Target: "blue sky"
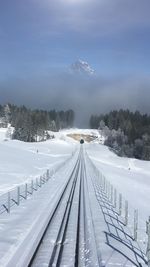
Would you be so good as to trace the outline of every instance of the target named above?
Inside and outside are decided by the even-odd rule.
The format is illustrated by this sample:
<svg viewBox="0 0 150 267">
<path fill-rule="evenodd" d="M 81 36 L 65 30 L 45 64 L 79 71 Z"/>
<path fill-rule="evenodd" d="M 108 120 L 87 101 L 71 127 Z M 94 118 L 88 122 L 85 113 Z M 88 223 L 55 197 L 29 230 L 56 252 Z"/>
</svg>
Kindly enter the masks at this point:
<svg viewBox="0 0 150 267">
<path fill-rule="evenodd" d="M 4 0 L 0 2 L 0 89 L 2 97 L 2 101 L 10 100 L 15 101 L 17 95 L 19 95 L 18 102 L 22 103 L 25 99 L 27 104 L 32 105 L 32 102 L 28 100 L 29 91 L 35 95 L 35 87 L 40 84 L 37 88 L 37 96 L 42 87 L 46 94 L 52 99 L 54 104 L 60 108 L 66 106 L 58 101 L 57 96 L 65 90 L 60 86 L 63 73 L 67 71 L 70 65 L 79 58 L 87 61 L 96 72 L 97 87 L 105 82 L 105 88 L 108 88 L 106 83 L 112 84 L 110 91 L 111 93 L 118 80 L 120 91 L 128 95 L 130 89 L 135 90 L 137 98 L 143 88 L 147 92 L 149 87 L 150 61 L 150 15 L 149 17 L 150 4 L 150 0 L 44 0 Z M 142 104 L 135 102 L 132 107 L 142 109 Z M 85 93 L 86 84 L 80 83 L 79 88 Z M 59 80 L 58 85 L 55 81 L 55 86 L 49 86 L 54 84 L 54 79 Z M 63 86 L 68 88 L 67 78 L 65 78 L 66 82 Z M 74 101 L 78 101 L 78 97 L 74 95 Z M 40 103 L 35 101 L 33 105 L 40 105 Z M 56 87 L 57 95 L 53 94 Z M 99 86 L 99 94 L 102 86 Z M 44 100 L 41 104 L 44 108 Z M 94 89 L 96 94 L 98 89 Z M 112 108 L 108 104 L 108 109 Z M 45 106 L 49 104 L 45 102 Z M 24 98 L 26 92 L 26 98 Z"/>
<path fill-rule="evenodd" d="M 8 73 L 12 76 L 24 71 L 39 72 L 45 68 L 46 69 L 66 67 L 77 59 L 82 58 L 88 61 L 96 70 L 99 74 L 124 73 L 149 73 L 150 61 L 149 45 L 150 41 L 150 15 L 149 17 L 150 3 L 148 0 L 112 0 L 41 0 L 43 1 L 35 0 L 6 0 L 0 2 L 0 45 L 1 71 L 3 75 Z"/>
</svg>

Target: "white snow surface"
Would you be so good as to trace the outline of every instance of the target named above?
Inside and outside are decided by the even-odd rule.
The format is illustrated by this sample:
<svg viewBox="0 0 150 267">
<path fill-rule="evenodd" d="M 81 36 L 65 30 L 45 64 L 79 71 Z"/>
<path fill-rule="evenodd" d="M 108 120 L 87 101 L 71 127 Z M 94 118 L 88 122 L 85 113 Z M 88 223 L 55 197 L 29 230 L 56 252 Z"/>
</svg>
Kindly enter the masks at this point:
<svg viewBox="0 0 150 267">
<path fill-rule="evenodd" d="M 87 150 L 91 158 L 95 164 L 98 168 L 108 180 L 118 191 L 123 194 L 124 198 L 128 200 L 130 204 L 136 209 L 139 209 L 140 215 L 146 222 L 146 220 L 150 214 L 150 161 L 145 161 L 134 159 L 119 157 L 108 149 L 109 148 L 105 146 L 100 144 L 99 145 L 95 144 L 89 144 L 91 145 L 86 144 Z"/>
<path fill-rule="evenodd" d="M 6 135 L 7 129 L 0 129 L 0 194 L 4 193 L 9 190 L 20 184 L 27 182 L 36 177 L 44 173 L 47 169 L 51 169 L 57 164 L 67 159 L 74 150 L 74 144 L 69 142 L 65 141 L 65 138 L 61 138 L 59 133 L 58 138 L 50 140 L 45 142 L 31 143 L 27 143 L 15 140 L 6 139 Z"/>
<path fill-rule="evenodd" d="M 134 159 L 119 157 L 108 149 L 109 148 L 105 146 L 100 144 L 99 145 L 95 144 L 89 144 L 91 145 L 86 144 L 86 148 L 89 155 L 92 160 L 96 166 L 99 170 L 106 178 L 117 190 L 118 194 L 121 193 L 123 197 L 123 202 L 124 204 L 126 199 L 129 203 L 129 228 L 133 234 L 134 209 L 138 209 L 138 214 L 139 219 L 138 224 L 139 231 L 138 232 L 138 240 L 141 247 L 146 250 L 147 235 L 146 234 L 146 222 L 150 214 L 150 161 L 145 161 Z"/>
<path fill-rule="evenodd" d="M 9 216 L 7 213 L 0 215 L 0 266 L 16 266 L 21 267 L 26 265 L 12 263 L 12 259 L 15 261 L 14 255 L 24 251 L 24 244 L 28 244 L 33 232 L 35 237 L 30 244 L 33 245 L 39 237 L 35 233 L 36 228 L 40 232 L 43 226 L 48 219 L 47 208 L 52 208 L 60 191 L 61 191 L 75 161 L 76 155 L 69 161 L 73 153 L 79 146 L 78 142 L 68 137 L 67 133 L 93 134 L 99 136 L 98 130 L 80 129 L 75 129 L 63 130 L 58 133 L 54 133 L 55 139 L 44 142 L 34 143 L 25 143 L 20 141 L 12 140 L 4 141 L 7 129 L 0 129 L 0 195 L 15 187 L 43 174 L 48 169 L 56 169 L 58 163 L 65 161 L 69 164 L 64 164 L 63 168 L 54 175 L 54 177 L 37 192 L 26 201 L 23 201 L 19 207 L 14 207 Z M 112 152 L 105 146 L 98 143 L 84 144 L 85 149 L 95 165 L 111 184 L 116 188 L 118 192 L 123 194 L 123 199 L 129 200 L 129 210 L 130 214 L 129 223 L 129 228 L 133 233 L 133 213 L 134 209 L 138 209 L 139 213 L 139 223 L 138 242 L 145 251 L 147 239 L 145 233 L 145 223 L 150 213 L 150 162 L 126 158 L 120 158 Z M 103 218 L 101 228 L 103 228 L 104 221 Z M 117 255 L 116 258 L 116 266 L 119 266 L 117 262 Z M 111 266 L 111 264 L 106 266 Z"/>
</svg>

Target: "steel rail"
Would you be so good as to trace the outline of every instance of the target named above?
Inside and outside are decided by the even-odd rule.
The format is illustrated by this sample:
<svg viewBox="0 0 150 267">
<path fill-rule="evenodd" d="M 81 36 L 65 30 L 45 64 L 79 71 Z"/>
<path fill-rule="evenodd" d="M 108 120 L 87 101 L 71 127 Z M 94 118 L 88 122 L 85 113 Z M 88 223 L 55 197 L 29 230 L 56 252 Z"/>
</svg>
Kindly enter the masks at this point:
<svg viewBox="0 0 150 267">
<path fill-rule="evenodd" d="M 61 194 L 57 204 L 53 212 L 49 221 L 43 234 L 42 237 L 37 245 L 29 264 L 28 267 L 34 266 L 34 261 L 37 255 L 41 245 L 42 244 L 45 237 L 49 228 L 50 228 L 52 221 L 55 220 L 56 213 L 58 212 L 61 207 L 61 202 L 62 204 L 65 195 L 71 183 L 71 187 L 70 192 L 68 196 L 68 201 L 67 201 L 65 209 L 63 218 L 62 219 L 62 223 L 61 223 L 57 238 L 56 239 L 56 244 L 53 249 L 52 255 L 48 266 L 52 266 L 52 262 L 54 261 L 56 253 L 58 252 L 58 248 L 57 244 L 61 234 L 63 226 L 66 221 L 67 216 L 69 216 L 69 211 L 71 206 L 71 202 L 73 198 L 73 194 L 75 189 L 76 183 L 77 178 L 78 176 L 80 161 L 82 150 L 80 149 L 79 155 L 74 167 L 68 180 L 62 193 Z M 62 253 L 62 248 L 61 248 L 60 253 Z M 62 247 L 63 246 L 58 246 L 61 247 Z M 60 258 L 60 257 L 61 256 L 57 257 Z M 75 175 L 75 179 L 74 177 Z"/>
</svg>

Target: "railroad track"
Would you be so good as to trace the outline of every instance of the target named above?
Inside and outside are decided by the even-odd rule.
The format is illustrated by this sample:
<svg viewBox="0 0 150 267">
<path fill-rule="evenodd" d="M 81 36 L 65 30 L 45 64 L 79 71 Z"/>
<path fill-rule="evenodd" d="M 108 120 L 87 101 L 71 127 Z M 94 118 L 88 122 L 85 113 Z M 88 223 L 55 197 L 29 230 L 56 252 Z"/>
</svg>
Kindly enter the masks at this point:
<svg viewBox="0 0 150 267">
<path fill-rule="evenodd" d="M 123 232 L 126 236 L 125 229 L 119 228 L 120 226 L 116 224 L 119 221 L 118 216 L 110 213 L 109 201 L 104 193 L 99 180 L 99 174 L 81 145 L 80 148 L 79 154 L 74 157 L 71 163 L 71 171 L 68 166 L 69 173 L 66 177 L 63 187 L 61 185 L 61 190 L 57 190 L 58 194 L 49 209 L 45 208 L 43 213 L 45 217 L 40 216 L 41 223 L 38 219 L 35 225 L 36 225 L 35 234 L 33 232 L 33 226 L 31 232 L 20 246 L 14 255 L 5 267 L 13 267 L 11 266 L 21 267 L 101 267 L 108 266 L 109 262 L 112 264 L 113 256 L 116 263 L 121 264 L 123 262 L 133 264 L 132 256 L 130 260 L 128 256 L 118 249 L 118 246 L 123 245 L 136 255 L 136 256 L 144 261 L 143 254 L 139 255 L 139 249 L 137 253 L 134 248 L 131 241 L 132 246 L 130 249 L 128 244 L 130 240 L 123 240 L 114 235 L 114 229 L 120 230 L 121 236 Z M 101 240 L 101 238 L 105 238 L 104 234 L 111 238 L 111 243 L 104 243 L 105 239 Z M 102 223 L 106 224 L 105 231 L 103 235 L 103 226 L 99 222 L 102 218 Z M 109 253 L 107 257 L 107 247 L 109 244 Z M 45 214 L 46 209 L 48 214 Z M 101 256 L 104 255 L 104 260 Z M 137 264 L 134 266 L 141 266 Z M 56 189 L 58 189 L 56 183 Z M 103 212 L 103 206 L 105 209 Z M 115 264 L 111 266 L 116 266 Z"/>
<path fill-rule="evenodd" d="M 86 267 L 93 267 L 100 266 L 98 259 L 93 227 L 90 209 L 89 196 L 87 193 L 88 189 L 86 183 L 86 172 L 83 147 L 81 146 L 78 158 L 66 185 L 60 197 L 56 207 L 53 212 L 43 235 L 40 241 L 35 250 L 28 267 L 51 267 L 55 266 Z"/>
<path fill-rule="evenodd" d="M 65 265 L 65 263 L 69 261 L 70 266 L 78 266 L 76 253 L 77 249 L 77 243 L 78 235 L 77 237 L 78 221 L 80 209 L 79 205 L 80 199 L 80 186 L 82 163 L 81 165 L 82 159 L 81 161 L 82 153 L 82 148 L 81 148 L 77 161 L 73 170 L 63 191 L 61 195 L 57 205 L 52 215 L 43 235 L 40 241 L 28 266 L 61 266 Z M 68 252 L 70 257 L 68 261 Z"/>
</svg>

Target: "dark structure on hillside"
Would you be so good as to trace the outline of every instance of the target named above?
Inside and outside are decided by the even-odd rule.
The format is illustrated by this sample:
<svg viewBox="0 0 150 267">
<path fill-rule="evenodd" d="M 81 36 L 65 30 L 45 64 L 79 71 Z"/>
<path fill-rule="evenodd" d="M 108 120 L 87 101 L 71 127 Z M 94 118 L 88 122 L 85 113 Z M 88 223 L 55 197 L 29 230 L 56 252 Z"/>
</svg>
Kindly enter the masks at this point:
<svg viewBox="0 0 150 267">
<path fill-rule="evenodd" d="M 84 139 L 81 139 L 80 142 L 80 144 L 83 144 L 84 143 Z"/>
</svg>

